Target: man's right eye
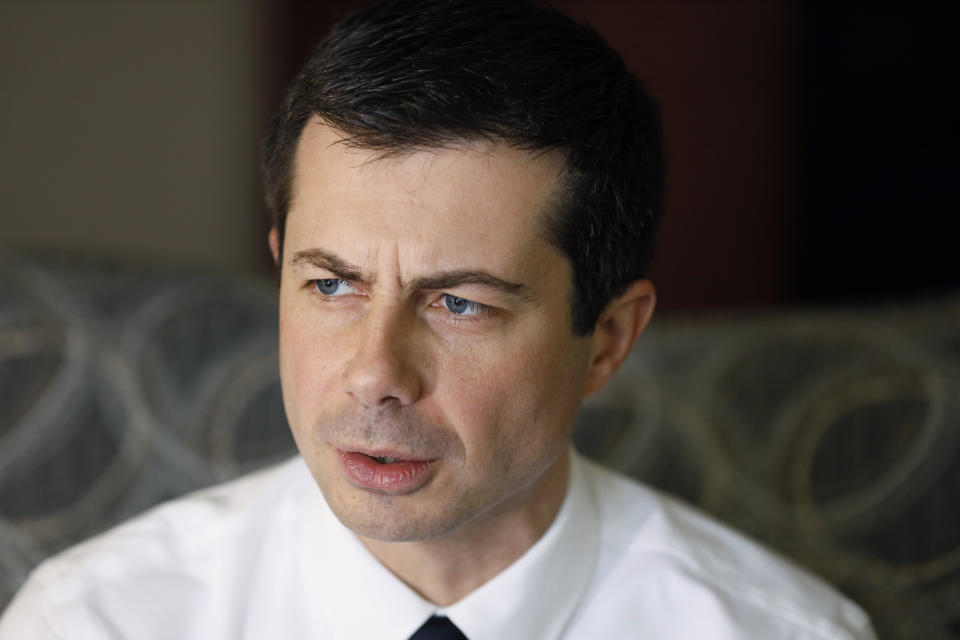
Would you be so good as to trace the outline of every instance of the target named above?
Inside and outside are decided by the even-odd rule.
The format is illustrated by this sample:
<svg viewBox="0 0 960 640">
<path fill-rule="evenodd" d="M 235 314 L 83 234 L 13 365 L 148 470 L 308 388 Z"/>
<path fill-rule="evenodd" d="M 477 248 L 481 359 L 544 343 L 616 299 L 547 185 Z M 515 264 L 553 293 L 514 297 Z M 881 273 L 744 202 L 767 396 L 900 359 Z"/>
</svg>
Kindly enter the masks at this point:
<svg viewBox="0 0 960 640">
<path fill-rule="evenodd" d="M 356 293 L 356 289 L 345 280 L 338 278 L 332 279 L 320 279 L 312 281 L 317 292 L 325 296 L 335 296 L 346 295 Z"/>
</svg>

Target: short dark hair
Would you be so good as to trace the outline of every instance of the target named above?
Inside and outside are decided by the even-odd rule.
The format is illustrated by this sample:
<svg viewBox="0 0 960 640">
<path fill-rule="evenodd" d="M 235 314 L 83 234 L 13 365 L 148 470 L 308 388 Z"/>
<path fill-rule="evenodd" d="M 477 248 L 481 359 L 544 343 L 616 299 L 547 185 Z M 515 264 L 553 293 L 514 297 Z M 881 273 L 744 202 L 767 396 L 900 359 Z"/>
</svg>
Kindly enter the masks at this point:
<svg viewBox="0 0 960 640">
<path fill-rule="evenodd" d="M 303 128 L 313 115 L 346 134 L 349 145 L 390 152 L 441 147 L 473 139 L 498 140 L 529 151 L 558 149 L 565 154 L 565 198 L 545 222 L 549 240 L 569 258 L 573 270 L 572 328 L 576 335 L 589 335 L 606 305 L 632 282 L 646 276 L 663 199 L 662 141 L 657 107 L 619 57 L 596 32 L 551 9 L 527 0 L 386 0 L 350 15 L 331 30 L 293 81 L 266 139 L 264 167 L 266 196 L 282 244 L 289 204 L 295 152 Z"/>
</svg>

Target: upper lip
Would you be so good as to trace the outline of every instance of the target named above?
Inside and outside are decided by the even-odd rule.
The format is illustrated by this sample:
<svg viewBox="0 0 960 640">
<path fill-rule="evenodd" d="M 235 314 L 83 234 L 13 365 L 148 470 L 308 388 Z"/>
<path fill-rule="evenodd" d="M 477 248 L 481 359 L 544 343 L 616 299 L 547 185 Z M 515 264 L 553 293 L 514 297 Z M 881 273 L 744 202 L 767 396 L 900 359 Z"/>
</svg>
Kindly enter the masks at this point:
<svg viewBox="0 0 960 640">
<path fill-rule="evenodd" d="M 352 446 L 335 447 L 345 453 L 360 453 L 375 458 L 389 458 L 403 461 L 420 462 L 430 461 L 434 458 L 392 449 L 378 448 L 371 448 Z"/>
</svg>

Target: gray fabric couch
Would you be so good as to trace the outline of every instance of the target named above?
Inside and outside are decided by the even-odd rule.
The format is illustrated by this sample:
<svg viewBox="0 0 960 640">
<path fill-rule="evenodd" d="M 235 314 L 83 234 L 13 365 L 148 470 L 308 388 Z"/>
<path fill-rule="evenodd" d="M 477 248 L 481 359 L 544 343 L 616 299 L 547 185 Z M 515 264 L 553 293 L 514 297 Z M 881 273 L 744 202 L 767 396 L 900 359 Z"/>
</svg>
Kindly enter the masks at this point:
<svg viewBox="0 0 960 640">
<path fill-rule="evenodd" d="M 833 583 L 868 609 L 882 639 L 960 638 L 960 295 L 905 307 L 655 319 L 616 381 L 586 404 L 575 431 L 578 447 L 593 458 L 679 496 L 770 545 Z M 273 283 L 186 270 L 151 268 L 104 260 L 0 254 L 0 608 L 5 604 L 34 565 L 48 555 L 162 501 L 287 457 L 294 450 L 282 410 L 276 363 L 276 289 Z"/>
</svg>

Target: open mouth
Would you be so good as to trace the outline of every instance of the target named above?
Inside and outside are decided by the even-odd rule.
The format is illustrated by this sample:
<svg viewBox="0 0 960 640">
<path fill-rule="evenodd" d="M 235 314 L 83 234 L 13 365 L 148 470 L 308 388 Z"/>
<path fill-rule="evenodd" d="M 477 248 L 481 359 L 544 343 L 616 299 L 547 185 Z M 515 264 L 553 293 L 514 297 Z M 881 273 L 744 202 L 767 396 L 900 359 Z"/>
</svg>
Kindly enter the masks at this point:
<svg viewBox="0 0 960 640">
<path fill-rule="evenodd" d="M 432 459 L 406 459 L 389 456 L 378 456 L 356 451 L 348 451 L 337 449 L 341 468 L 348 479 L 355 485 L 360 487 L 393 493 L 413 491 L 427 483 L 433 475 L 436 461 Z"/>
</svg>

